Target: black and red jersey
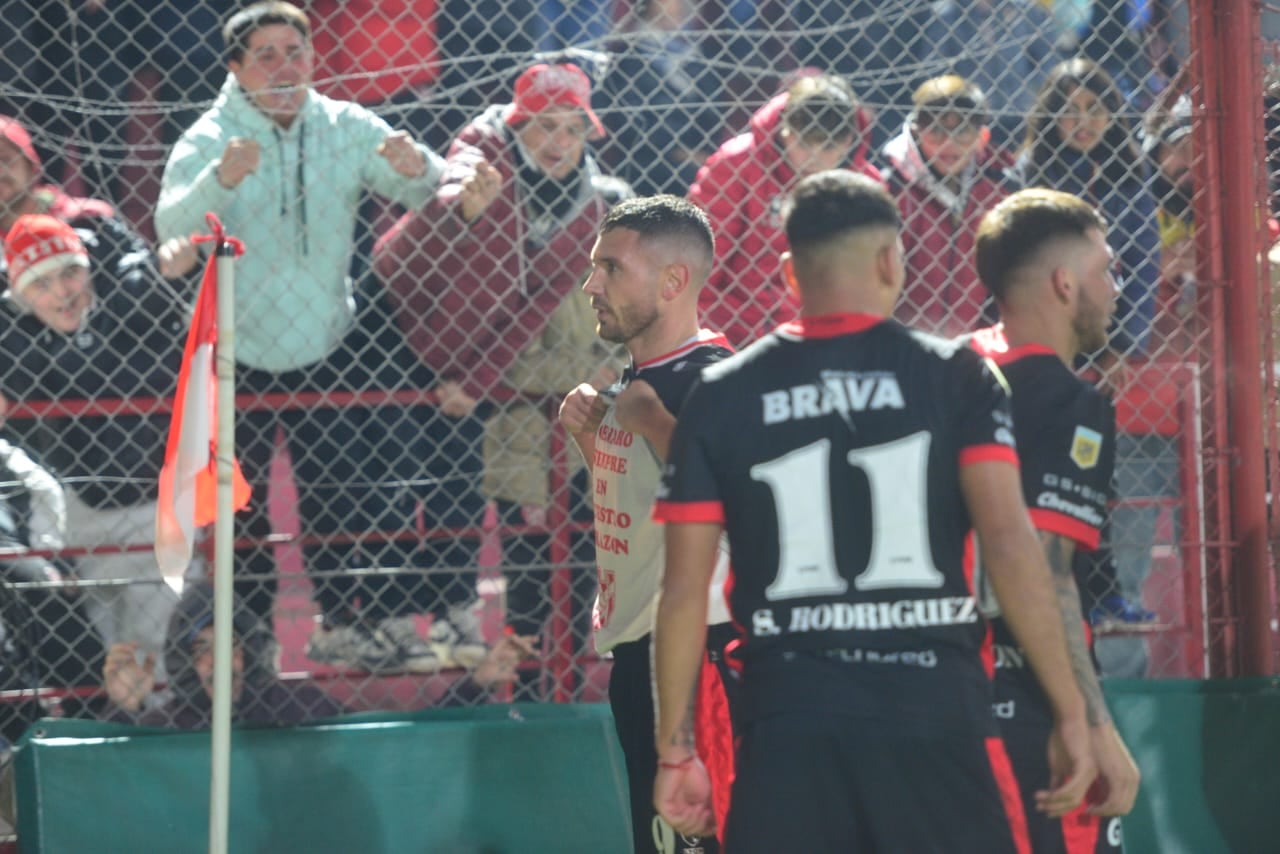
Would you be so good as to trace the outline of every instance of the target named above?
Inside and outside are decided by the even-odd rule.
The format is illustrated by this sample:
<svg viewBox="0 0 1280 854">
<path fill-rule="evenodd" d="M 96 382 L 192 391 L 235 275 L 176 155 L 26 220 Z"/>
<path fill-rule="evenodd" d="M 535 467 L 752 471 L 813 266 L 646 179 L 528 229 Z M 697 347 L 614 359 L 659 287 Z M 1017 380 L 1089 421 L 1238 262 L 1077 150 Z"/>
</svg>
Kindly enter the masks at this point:
<svg viewBox="0 0 1280 854">
<path fill-rule="evenodd" d="M 977 332 L 969 340 L 974 349 L 995 360 L 1010 388 L 1024 495 L 1035 528 L 1074 540 L 1077 550 L 1096 550 L 1111 494 L 1115 452 L 1115 419 L 1112 404 L 1095 388 L 1075 375 L 1049 347 L 1031 345 L 1010 349 L 998 327 Z M 1051 712 L 1040 686 L 1002 618 L 993 620 L 996 649 L 997 716 L 1025 722 L 1051 722 Z M 998 614 L 998 609 L 984 598 L 984 610 Z"/>
<path fill-rule="evenodd" d="M 834 315 L 788 323 L 735 357 L 704 369 L 679 418 L 655 514 L 666 522 L 723 522 L 734 564 L 729 608 L 746 635 L 743 649 L 748 715 L 777 707 L 835 706 L 851 714 L 928 722 L 953 714 L 971 722 L 989 716 L 990 688 L 981 655 L 987 632 L 975 606 L 967 539 L 971 524 L 958 484 L 961 465 L 988 460 L 1017 461 L 1007 394 L 982 358 L 965 346 L 914 332 L 895 322 L 864 315 Z M 777 683 L 775 664 L 784 661 L 795 691 Z M 832 683 L 813 669 L 844 674 Z M 757 686 L 771 681 L 777 689 L 762 693 Z"/>
</svg>

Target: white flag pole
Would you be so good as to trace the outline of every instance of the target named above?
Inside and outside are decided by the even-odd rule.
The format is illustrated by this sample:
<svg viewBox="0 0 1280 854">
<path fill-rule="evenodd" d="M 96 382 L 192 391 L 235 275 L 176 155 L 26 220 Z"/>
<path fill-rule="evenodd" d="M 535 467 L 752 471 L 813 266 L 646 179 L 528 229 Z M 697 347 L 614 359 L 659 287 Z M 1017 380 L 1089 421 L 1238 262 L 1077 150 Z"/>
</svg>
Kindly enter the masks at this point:
<svg viewBox="0 0 1280 854">
<path fill-rule="evenodd" d="M 234 337 L 234 247 L 224 240 L 216 249 L 217 315 L 216 375 L 218 380 L 217 413 L 217 515 L 214 534 L 214 605 L 215 651 L 213 684 L 209 850 L 210 854 L 226 854 L 228 848 L 230 767 L 232 626 L 233 616 L 233 552 L 234 536 L 233 481 L 235 397 Z"/>
</svg>

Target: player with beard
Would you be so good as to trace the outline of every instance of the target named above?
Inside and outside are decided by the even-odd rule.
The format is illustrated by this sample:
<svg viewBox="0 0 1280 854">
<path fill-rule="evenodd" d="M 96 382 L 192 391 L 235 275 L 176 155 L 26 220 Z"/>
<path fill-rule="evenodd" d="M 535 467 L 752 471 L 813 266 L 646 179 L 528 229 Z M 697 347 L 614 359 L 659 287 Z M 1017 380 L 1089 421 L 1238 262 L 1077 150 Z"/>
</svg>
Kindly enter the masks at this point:
<svg viewBox="0 0 1280 854">
<path fill-rule="evenodd" d="M 1076 687 L 1047 567 L 1022 500 L 1007 394 L 983 360 L 964 346 L 907 329 L 889 318 L 904 281 L 900 212 L 877 183 L 840 169 L 802 179 L 784 209 L 788 254 L 782 269 L 801 297 L 802 315 L 731 358 L 705 369 L 683 407 L 672 442 L 655 516 L 666 521 L 666 561 L 654 628 L 660 766 L 654 801 L 676 828 L 697 830 L 710 824 L 707 777 L 692 748 L 694 696 L 709 581 L 722 530 L 727 532 L 734 565 L 729 607 L 743 629 L 741 696 L 734 718 L 742 733 L 724 844 L 735 854 L 786 851 L 1025 851 L 1025 825 L 1016 787 L 992 716 L 989 632 L 976 610 L 968 534 L 976 529 L 993 588 L 1053 705 L 1056 726 L 1047 740 L 1052 768 L 1033 797 L 1038 809 L 1059 816 L 1079 804 L 1094 775 L 1083 700 Z"/>
<path fill-rule="evenodd" d="M 1073 374 L 1070 367 L 1078 355 L 1104 347 L 1117 300 L 1117 284 L 1112 274 L 1114 254 L 1106 242 L 1106 223 L 1092 207 L 1072 195 L 1044 189 L 1017 192 L 985 215 L 977 234 L 976 257 L 978 272 L 997 304 L 1003 324 L 970 336 L 972 347 L 996 361 L 1010 386 L 1024 497 L 1051 569 L 1076 679 L 1085 701 L 1099 776 L 1089 802 L 1060 819 L 1027 809 L 1028 826 L 1034 854 L 1089 854 L 1120 851 L 1119 818 L 1132 808 L 1140 776 L 1108 713 L 1093 661 L 1071 561 L 1076 550 L 1097 549 L 1110 495 L 1115 452 L 1114 411 L 1105 396 Z M 1025 802 L 1050 774 L 1042 746 L 1054 720 L 1049 707 L 995 603 L 983 602 L 993 619 L 997 656 L 994 708 Z"/>
<path fill-rule="evenodd" d="M 677 413 L 700 369 L 731 354 L 724 336 L 699 328 L 698 298 L 714 259 L 712 230 L 705 213 L 688 201 L 666 195 L 627 200 L 608 213 L 592 251 L 592 272 L 584 286 L 596 314 L 599 336 L 626 346 L 632 361 L 619 382 L 601 393 L 583 383 L 565 398 L 559 416 L 590 466 L 595 508 L 596 550 L 600 587 L 593 616 L 597 650 L 614 654 L 608 694 L 629 777 L 633 834 L 636 852 L 716 852 L 716 839 L 687 835 L 677 844 L 675 831 L 658 817 L 651 800 L 652 782 L 658 770 L 650 676 L 651 636 L 655 601 L 664 558 L 661 526 L 650 518 Z M 713 623 L 706 650 L 712 660 L 723 665 L 723 647 L 735 636 L 719 594 L 704 612 L 704 624 Z M 722 684 L 723 668 L 704 667 L 702 682 L 709 691 Z"/>
</svg>

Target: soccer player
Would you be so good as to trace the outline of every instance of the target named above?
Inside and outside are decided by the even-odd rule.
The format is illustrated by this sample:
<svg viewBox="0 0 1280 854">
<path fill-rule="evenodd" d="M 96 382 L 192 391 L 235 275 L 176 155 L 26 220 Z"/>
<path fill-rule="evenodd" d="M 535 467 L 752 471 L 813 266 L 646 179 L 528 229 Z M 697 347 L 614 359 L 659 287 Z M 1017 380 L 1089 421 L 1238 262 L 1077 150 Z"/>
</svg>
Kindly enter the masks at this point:
<svg viewBox="0 0 1280 854">
<path fill-rule="evenodd" d="M 1074 680 L 1050 576 L 1022 499 L 1007 394 L 982 358 L 964 346 L 912 331 L 888 319 L 904 279 L 898 207 L 875 181 L 836 170 L 803 179 L 784 208 L 789 254 L 782 268 L 801 298 L 802 314 L 736 356 L 704 370 L 681 411 L 654 515 L 666 521 L 666 561 L 654 633 L 660 767 L 654 801 L 677 830 L 707 826 L 706 774 L 689 744 L 709 576 L 722 528 L 734 559 L 730 609 L 746 633 L 737 723 L 742 731 L 724 845 L 735 854 L 786 851 L 1025 851 L 1025 821 L 992 715 L 989 633 L 976 609 L 966 537 L 976 528 L 994 591 L 1050 702 L 1056 723 L 1047 746 L 1052 774 L 1035 795 L 1037 808 L 1058 816 L 1078 805 L 1095 775 L 1083 700 Z"/>
<path fill-rule="evenodd" d="M 725 337 L 699 328 L 697 304 L 714 259 L 713 236 L 706 214 L 695 205 L 672 195 L 625 200 L 606 215 L 591 254 L 592 271 L 584 286 L 596 315 L 598 335 L 607 341 L 624 344 L 633 360 L 618 383 L 601 393 L 582 383 L 563 400 L 559 416 L 591 468 L 599 589 L 593 617 L 597 650 L 614 654 L 608 694 L 629 777 L 635 852 L 702 854 L 719 850 L 707 827 L 676 840 L 676 831 L 658 817 L 650 795 L 659 760 L 652 744 L 655 722 L 650 679 L 651 629 L 663 558 L 663 534 L 651 513 L 677 412 L 701 368 L 732 354 Z M 723 647 L 735 636 L 720 596 L 720 615 L 710 610 L 704 589 L 702 624 L 717 623 L 708 635 L 707 652 L 723 665 Z M 707 674 L 713 686 L 720 668 Z"/>
<path fill-rule="evenodd" d="M 1092 386 L 1075 376 L 1069 367 L 1078 355 L 1104 348 L 1117 299 L 1113 253 L 1106 242 L 1106 221 L 1090 206 L 1072 195 L 1045 189 L 1022 190 L 996 206 L 984 218 L 977 233 L 976 256 L 979 275 L 997 303 L 1003 326 L 982 330 L 970 337 L 973 348 L 996 361 L 1010 386 L 1023 492 L 1052 573 L 1076 679 L 1085 700 L 1100 782 L 1097 803 L 1082 806 L 1060 820 L 1031 810 L 1026 811 L 1032 849 L 1037 854 L 1089 854 L 1120 851 L 1120 827 L 1118 816 L 1131 810 L 1141 775 L 1111 721 L 1091 657 L 1071 560 L 1076 550 L 1096 550 L 1110 495 L 1115 454 L 1115 420 L 1111 403 Z M 1052 724 L 1051 711 L 1002 619 L 993 620 L 996 648 L 995 711 L 1024 799 L 1048 776 L 1042 743 Z"/>
</svg>

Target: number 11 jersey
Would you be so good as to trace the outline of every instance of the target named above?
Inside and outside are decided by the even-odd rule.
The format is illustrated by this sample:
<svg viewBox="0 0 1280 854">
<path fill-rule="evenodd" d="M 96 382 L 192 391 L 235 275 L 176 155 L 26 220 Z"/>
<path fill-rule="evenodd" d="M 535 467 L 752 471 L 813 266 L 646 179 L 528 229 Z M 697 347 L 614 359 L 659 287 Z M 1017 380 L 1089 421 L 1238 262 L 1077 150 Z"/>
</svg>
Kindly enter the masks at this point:
<svg viewBox="0 0 1280 854">
<path fill-rule="evenodd" d="M 736 356 L 704 369 L 679 418 L 654 515 L 666 522 L 721 522 L 727 531 L 733 562 L 728 604 L 744 634 L 744 716 L 796 709 L 832 710 L 895 721 L 908 728 L 935 728 L 941 723 L 989 729 L 991 657 L 988 628 L 977 612 L 972 584 L 973 560 L 965 545 L 971 526 L 958 477 L 963 465 L 994 460 L 1017 464 L 1007 392 L 981 357 L 964 347 L 868 315 L 830 315 L 788 323 Z"/>
</svg>

